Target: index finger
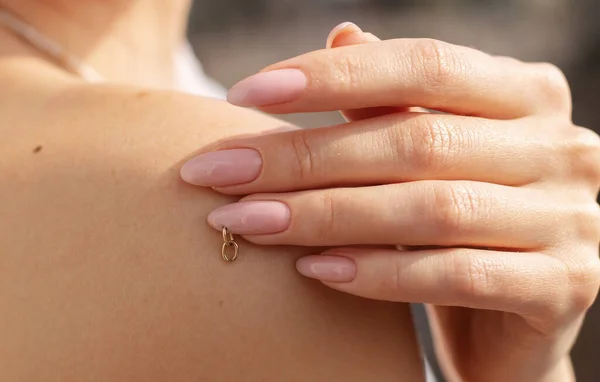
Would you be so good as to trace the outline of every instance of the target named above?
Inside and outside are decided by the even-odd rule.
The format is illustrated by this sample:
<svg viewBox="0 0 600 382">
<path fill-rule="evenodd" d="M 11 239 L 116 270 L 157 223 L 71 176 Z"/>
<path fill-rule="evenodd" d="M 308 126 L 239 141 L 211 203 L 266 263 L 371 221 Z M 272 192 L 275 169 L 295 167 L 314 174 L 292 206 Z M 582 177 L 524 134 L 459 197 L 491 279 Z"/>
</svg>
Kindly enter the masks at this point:
<svg viewBox="0 0 600 382">
<path fill-rule="evenodd" d="M 454 45 L 431 39 L 397 39 L 312 52 L 268 67 L 262 72 L 246 79 L 234 86 L 229 93 L 228 100 L 237 106 L 255 106 L 274 114 L 356 109 L 386 106 L 398 107 L 410 107 L 415 106 L 458 114 L 503 119 L 517 118 L 545 110 L 569 111 L 570 105 L 568 87 L 560 71 L 550 65 L 539 65 L 525 64 L 515 60 L 502 60 L 471 48 Z"/>
</svg>

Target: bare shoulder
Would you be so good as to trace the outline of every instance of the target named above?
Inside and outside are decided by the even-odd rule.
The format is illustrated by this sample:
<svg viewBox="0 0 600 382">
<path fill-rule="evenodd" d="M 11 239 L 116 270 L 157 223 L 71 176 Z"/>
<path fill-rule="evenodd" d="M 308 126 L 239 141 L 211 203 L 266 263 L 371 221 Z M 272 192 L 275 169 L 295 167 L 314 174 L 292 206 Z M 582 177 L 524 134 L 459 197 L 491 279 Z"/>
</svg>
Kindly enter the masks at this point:
<svg viewBox="0 0 600 382">
<path fill-rule="evenodd" d="M 204 220 L 211 209 L 230 200 L 211 191 L 194 188 L 179 181 L 179 165 L 202 147 L 224 138 L 277 128 L 282 122 L 254 112 L 233 107 L 219 101 L 166 92 L 117 87 L 70 85 L 27 102 L 0 106 L 0 163 L 0 312 L 0 367 L 6 380 L 39 380 L 183 381 L 194 380 L 229 381 L 368 381 L 418 380 L 423 377 L 407 306 L 363 300 L 328 290 L 316 283 L 297 276 L 293 268 L 294 259 L 309 250 L 294 248 L 261 248 L 242 242 L 240 261 L 227 265 L 220 260 L 221 235 L 209 229 Z"/>
</svg>

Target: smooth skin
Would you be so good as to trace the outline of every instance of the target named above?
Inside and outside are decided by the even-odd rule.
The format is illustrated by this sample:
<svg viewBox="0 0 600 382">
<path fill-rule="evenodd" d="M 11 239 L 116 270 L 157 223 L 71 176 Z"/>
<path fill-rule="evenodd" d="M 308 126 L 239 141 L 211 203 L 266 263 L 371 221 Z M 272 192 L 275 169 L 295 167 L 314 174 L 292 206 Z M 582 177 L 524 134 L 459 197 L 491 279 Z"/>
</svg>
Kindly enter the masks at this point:
<svg viewBox="0 0 600 382">
<path fill-rule="evenodd" d="M 274 65 L 233 87 L 228 101 L 242 106 L 256 106 L 269 113 L 344 110 L 348 124 L 225 142 L 213 152 L 199 156 L 182 167 L 182 177 L 192 184 L 215 187 L 225 195 L 249 195 L 240 202 L 214 210 L 207 220 L 216 229 L 226 225 L 252 242 L 264 245 L 289 244 L 332 248 L 297 261 L 297 271 L 338 291 L 378 300 L 427 303 L 437 347 L 446 375 L 453 381 L 574 381 L 569 354 L 586 312 L 596 297 L 600 283 L 600 211 L 595 199 L 600 185 L 600 139 L 593 131 L 572 125 L 569 87 L 561 71 L 549 64 L 529 64 L 426 38 L 382 41 L 349 23 L 333 30 L 328 49 L 309 53 Z M 241 158 L 255 158 L 251 165 L 238 167 Z M 420 107 L 444 112 L 431 114 Z"/>
<path fill-rule="evenodd" d="M 131 78 L 140 87 L 121 82 L 133 64 L 143 63 L 149 58 L 140 53 L 166 48 L 152 36 L 156 33 L 164 37 L 166 24 L 159 23 L 178 0 L 140 0 L 125 14 L 107 1 L 85 4 L 83 0 L 14 1 L 25 16 L 34 10 L 42 28 L 67 45 L 73 37 L 87 49 L 94 67 L 115 83 L 111 85 L 88 85 L 57 67 L 0 28 L 0 275 L 0 378 L 3 382 L 56 381 L 164 382 L 229 381 L 304 382 L 423 381 L 423 368 L 407 304 L 369 300 L 339 293 L 294 272 L 295 259 L 313 253 L 309 248 L 256 246 L 237 237 L 241 250 L 239 261 L 229 265 L 221 260 L 222 237 L 204 222 L 210 210 L 239 199 L 208 190 L 199 190 L 179 180 L 179 168 L 187 159 L 227 138 L 262 134 L 281 127 L 282 121 L 220 101 L 151 89 L 146 82 L 159 86 L 169 81 L 168 70 L 162 75 L 152 76 L 153 64 Z M 147 33 L 149 40 L 128 40 L 128 49 L 123 49 L 121 36 L 104 31 L 102 43 L 84 44 L 87 34 L 102 28 L 105 14 L 117 17 L 110 32 L 132 35 L 142 26 L 158 28 Z M 116 59 L 104 66 L 101 60 L 107 57 L 118 57 L 129 64 L 121 67 Z M 80 33 L 72 34 L 81 25 L 87 26 Z M 65 40 L 60 28 L 70 30 Z"/>
<path fill-rule="evenodd" d="M 46 63 L 30 65 L 18 60 L 12 70 L 0 62 L 0 132 L 4 138 L 0 144 L 0 199 L 2 203 L 0 218 L 0 365 L 3 382 L 48 381 L 176 382 L 201 381 L 344 381 L 363 382 L 375 375 L 378 381 L 423 381 L 423 369 L 407 305 L 372 301 L 331 291 L 295 273 L 294 261 L 312 251 L 284 246 L 273 248 L 253 245 L 237 237 L 241 250 L 239 261 L 227 265 L 221 258 L 222 237 L 207 226 L 204 219 L 213 208 L 238 200 L 206 190 L 199 192 L 179 180 L 179 166 L 196 152 L 198 145 L 209 146 L 219 140 L 278 128 L 283 122 L 213 100 L 138 88 L 82 85 L 54 72 Z"/>
</svg>

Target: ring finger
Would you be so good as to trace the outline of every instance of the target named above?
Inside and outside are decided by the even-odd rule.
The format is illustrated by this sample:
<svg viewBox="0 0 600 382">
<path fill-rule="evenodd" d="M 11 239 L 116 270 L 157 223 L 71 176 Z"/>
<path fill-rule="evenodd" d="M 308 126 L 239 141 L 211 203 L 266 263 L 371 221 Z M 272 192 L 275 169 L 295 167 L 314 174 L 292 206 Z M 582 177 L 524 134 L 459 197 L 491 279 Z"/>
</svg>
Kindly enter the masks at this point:
<svg viewBox="0 0 600 382">
<path fill-rule="evenodd" d="M 522 249 L 537 249 L 555 242 L 559 238 L 555 215 L 561 213 L 547 197 L 533 189 L 507 187 L 487 183 L 460 181 L 420 181 L 382 186 L 344 189 L 318 190 L 274 195 L 254 195 L 237 203 L 218 208 L 209 215 L 207 222 L 216 229 L 229 228 L 231 232 L 243 235 L 248 241 L 269 245 L 338 246 L 354 245 L 465 246 Z"/>
</svg>

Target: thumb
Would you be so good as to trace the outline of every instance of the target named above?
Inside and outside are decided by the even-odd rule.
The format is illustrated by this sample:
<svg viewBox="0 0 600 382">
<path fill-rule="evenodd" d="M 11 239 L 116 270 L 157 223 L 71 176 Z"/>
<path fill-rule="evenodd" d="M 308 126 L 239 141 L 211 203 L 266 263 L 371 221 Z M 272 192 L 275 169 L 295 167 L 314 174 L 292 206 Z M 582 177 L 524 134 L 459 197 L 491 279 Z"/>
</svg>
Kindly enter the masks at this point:
<svg viewBox="0 0 600 382">
<path fill-rule="evenodd" d="M 337 48 L 347 46 L 362 44 L 377 42 L 382 41 L 373 34 L 363 32 L 362 29 L 355 24 L 350 22 L 345 22 L 335 27 L 330 33 L 328 37 L 326 47 L 328 48 Z M 383 106 L 374 108 L 355 110 L 346 110 L 340 111 L 343 117 L 348 121 L 356 121 L 380 116 L 388 114 L 407 111 L 407 108 L 401 108 L 390 106 Z"/>
<path fill-rule="evenodd" d="M 349 22 L 345 22 L 335 27 L 330 33 L 328 37 L 326 47 L 331 48 L 361 44 L 365 43 L 382 41 L 379 38 L 372 34 L 363 32 L 356 24 Z"/>
</svg>

